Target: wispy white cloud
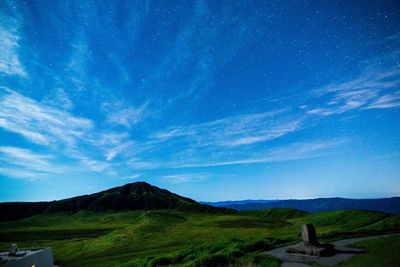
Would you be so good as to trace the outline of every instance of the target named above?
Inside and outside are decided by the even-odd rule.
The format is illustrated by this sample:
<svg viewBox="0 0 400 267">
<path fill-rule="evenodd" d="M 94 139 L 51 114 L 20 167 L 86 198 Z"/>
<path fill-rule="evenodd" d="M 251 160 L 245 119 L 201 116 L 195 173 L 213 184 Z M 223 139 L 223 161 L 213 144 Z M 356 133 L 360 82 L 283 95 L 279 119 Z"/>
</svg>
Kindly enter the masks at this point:
<svg viewBox="0 0 400 267">
<path fill-rule="evenodd" d="M 120 125 L 129 128 L 141 121 L 147 115 L 146 112 L 147 102 L 136 108 L 121 101 L 116 101 L 111 103 L 102 103 L 102 110 L 106 113 L 107 121 L 112 124 L 116 125 Z"/>
<path fill-rule="evenodd" d="M 132 141 L 128 141 L 124 143 L 123 143 L 109 149 L 106 153 L 106 160 L 109 161 L 113 159 L 120 153 L 126 149 L 134 144 L 134 142 Z"/>
<path fill-rule="evenodd" d="M 232 147 L 244 145 L 249 145 L 261 142 L 272 140 L 302 129 L 303 118 L 290 118 L 283 116 L 284 111 L 273 111 L 271 112 L 247 114 L 229 117 L 205 123 L 187 126 L 173 127 L 165 131 L 159 132 L 153 135 L 153 138 L 162 142 L 175 139 L 185 140 L 189 141 L 192 146 L 198 147 L 211 146 Z"/>
<path fill-rule="evenodd" d="M 139 174 L 131 174 L 133 175 L 129 175 L 121 177 L 122 180 L 136 180 L 143 175 Z"/>
<path fill-rule="evenodd" d="M 7 75 L 15 75 L 23 77 L 27 77 L 27 72 L 21 63 L 19 55 L 20 43 L 20 39 L 21 39 L 19 30 L 21 23 L 17 20 L 15 18 L 11 18 L 4 14 L 0 12 L 0 46 L 1 50 L 0 57 L 0 73 Z"/>
<path fill-rule="evenodd" d="M 312 108 L 307 111 L 308 114 L 312 114 L 326 116 L 343 113 L 354 110 L 367 109 L 373 109 L 394 108 L 400 106 L 399 94 L 400 78 L 400 71 L 396 69 L 394 70 L 377 70 L 373 68 L 369 68 L 363 74 L 356 78 L 345 82 L 331 84 L 314 91 L 316 97 L 323 103 L 322 106 Z"/>
<path fill-rule="evenodd" d="M 36 180 L 37 178 L 42 176 L 42 173 L 38 173 L 30 170 L 29 171 L 25 170 L 21 170 L 19 167 L 18 169 L 14 168 L 0 167 L 0 174 L 4 175 L 11 178 L 18 178 L 23 179 Z"/>
<path fill-rule="evenodd" d="M 183 174 L 171 175 L 163 176 L 161 179 L 163 182 L 175 184 L 185 183 L 196 182 L 202 181 L 208 178 L 209 175 L 208 174 L 196 173 L 186 173 L 188 174 Z"/>
<path fill-rule="evenodd" d="M 227 117 L 220 119 L 203 123 L 184 126 L 178 126 L 170 127 L 163 131 L 156 132 L 150 135 L 148 140 L 140 144 L 141 152 L 134 155 L 125 163 L 130 167 L 139 170 L 147 170 L 165 168 L 198 167 L 230 165 L 246 163 L 265 162 L 265 155 L 261 156 L 256 154 L 259 150 L 260 143 L 265 143 L 291 134 L 301 130 L 307 127 L 302 116 L 294 116 L 285 110 L 277 110 L 261 113 L 251 113 Z M 173 148 L 174 154 L 168 153 Z M 167 152 L 167 156 L 160 157 L 159 155 L 165 155 Z M 272 160 L 269 156 L 267 160 Z"/>
<path fill-rule="evenodd" d="M 110 167 L 110 164 L 101 160 L 96 159 L 88 155 L 87 151 L 83 149 L 79 150 L 78 148 L 72 147 L 68 147 L 67 150 L 68 155 L 70 158 L 78 160 L 81 166 L 91 171 L 97 172 L 101 172 L 105 170 Z"/>
<path fill-rule="evenodd" d="M 48 156 L 40 155 L 36 153 L 31 152 L 30 150 L 18 148 L 17 147 L 5 146 L 0 146 L 0 153 L 7 156 L 8 159 L 12 159 L 16 164 L 27 166 L 31 168 L 34 168 L 41 169 L 50 165 L 47 161 L 51 158 Z"/>
<path fill-rule="evenodd" d="M 331 140 L 304 142 L 298 142 L 290 143 L 281 146 L 263 150 L 237 151 L 234 153 L 227 151 L 223 151 L 220 153 L 211 153 L 206 151 L 202 151 L 191 154 L 191 152 L 187 150 L 183 151 L 180 155 L 174 154 L 174 157 L 169 160 L 149 161 L 145 161 L 138 159 L 131 159 L 127 165 L 137 170 L 162 169 L 160 168 L 171 169 L 192 168 L 215 167 L 221 166 L 240 165 L 280 162 L 286 161 L 299 160 L 317 157 L 326 156 L 338 147 L 347 143 L 348 139 L 338 139 L 336 140 Z"/>
<path fill-rule="evenodd" d="M 43 104 L 4 87 L 0 87 L 0 127 L 7 131 L 19 134 L 34 143 L 44 145 L 49 145 L 60 142 L 71 145 L 75 143 L 77 139 L 81 138 L 85 133 L 93 128 L 93 122 L 87 119 L 74 116 L 69 113 Z"/>
<path fill-rule="evenodd" d="M 36 165 L 42 166 L 49 165 L 47 164 L 47 160 L 51 157 L 47 156 L 41 155 L 34 153 L 29 150 L 15 147 L 7 146 L 0 146 L 0 153 L 6 154 L 10 156 L 14 159 L 32 162 Z"/>
<path fill-rule="evenodd" d="M 82 163 L 90 170 L 96 172 L 102 172 L 110 166 L 110 165 L 101 161 L 95 160 L 86 156 L 83 156 L 79 158 L 81 162 Z"/>
<path fill-rule="evenodd" d="M 134 170 L 149 170 L 161 168 L 168 167 L 167 164 L 162 163 L 162 161 L 160 160 L 154 159 L 148 160 L 150 159 L 145 160 L 140 158 L 135 158 L 135 157 L 128 160 L 127 159 L 126 165 Z"/>
<path fill-rule="evenodd" d="M 386 36 L 386 40 L 392 40 L 396 41 L 400 40 L 400 32 L 397 33 L 392 35 L 391 35 L 387 37 Z"/>
<path fill-rule="evenodd" d="M 94 79 L 89 79 L 87 72 L 88 59 L 91 54 L 87 40 L 86 36 L 81 32 L 75 33 L 75 39 L 71 46 L 70 60 L 66 64 L 65 69 L 69 74 L 68 78 L 71 83 L 77 90 L 81 92 L 87 90 L 86 85 L 87 87 L 86 81 Z"/>
<path fill-rule="evenodd" d="M 47 176 L 50 174 L 59 174 L 65 171 L 65 168 L 55 162 L 52 156 L 36 153 L 28 149 L 21 148 L 9 146 L 0 146 L 0 162 L 4 165 L 0 168 L 0 172 L 7 175 L 12 174 L 19 177 L 26 177 L 31 179 L 41 177 Z"/>
<path fill-rule="evenodd" d="M 242 157 L 237 159 L 227 160 L 215 160 L 205 159 L 201 161 L 197 162 L 178 164 L 174 167 L 179 168 L 191 168 L 212 167 L 234 165 L 252 164 L 265 163 L 269 163 L 303 159 L 322 156 L 331 149 L 343 144 L 343 140 L 335 140 L 331 141 L 308 142 L 298 143 L 292 143 L 285 146 L 280 147 L 272 149 L 261 155 L 253 156 L 249 155 L 246 157 Z"/>
<path fill-rule="evenodd" d="M 43 102 L 45 104 L 56 108 L 60 108 L 64 110 L 71 110 L 74 106 L 74 105 L 72 101 L 69 97 L 65 90 L 62 88 L 56 88 L 52 94 L 46 96 Z"/>
<path fill-rule="evenodd" d="M 395 108 L 400 107 L 400 91 L 396 91 L 392 93 L 380 96 L 379 98 L 372 102 L 367 106 L 366 105 L 365 109 L 378 109 Z"/>
<path fill-rule="evenodd" d="M 92 171 L 100 172 L 105 170 L 111 166 L 101 158 L 98 152 L 103 150 L 106 160 L 112 160 L 120 152 L 131 144 L 128 140 L 129 136 L 123 133 L 121 134 L 96 130 L 93 122 L 88 119 L 76 116 L 67 111 L 50 106 L 48 103 L 44 103 L 33 100 L 7 88 L 0 87 L 0 127 L 4 130 L 21 136 L 33 143 L 45 147 L 49 152 L 59 156 L 64 156 L 68 158 L 79 162 L 82 167 Z M 45 161 L 39 162 L 39 158 L 32 155 L 27 155 L 25 150 L 26 157 L 37 159 L 36 165 L 43 170 L 47 169 L 56 172 L 56 167 L 62 170 L 59 166 L 51 167 L 51 164 L 45 166 Z M 24 150 L 11 152 L 7 150 L 7 156 L 10 158 L 19 156 L 21 162 Z"/>
<path fill-rule="evenodd" d="M 123 131 L 102 130 L 104 131 L 96 131 L 91 133 L 90 138 L 88 138 L 89 143 L 94 147 L 98 148 L 102 152 L 104 156 L 107 161 L 111 161 L 121 153 L 133 147 L 135 143 L 127 132 Z"/>
</svg>

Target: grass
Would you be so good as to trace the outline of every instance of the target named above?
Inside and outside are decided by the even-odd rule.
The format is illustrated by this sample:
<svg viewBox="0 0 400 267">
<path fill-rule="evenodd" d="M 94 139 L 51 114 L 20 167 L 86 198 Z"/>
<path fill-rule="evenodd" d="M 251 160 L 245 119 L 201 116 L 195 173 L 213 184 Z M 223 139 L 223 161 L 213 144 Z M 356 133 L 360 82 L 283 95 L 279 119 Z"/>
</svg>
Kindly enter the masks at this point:
<svg viewBox="0 0 400 267">
<path fill-rule="evenodd" d="M 400 266 L 400 236 L 390 236 L 392 237 L 387 237 L 369 240 L 361 242 L 354 244 L 355 247 L 366 249 L 368 250 L 368 253 L 364 253 L 356 256 L 348 261 L 340 265 L 344 267 L 389 267 Z"/>
<path fill-rule="evenodd" d="M 399 229 L 400 221 L 399 222 L 400 215 L 395 216 L 379 212 L 351 210 L 353 211 L 337 211 L 320 213 L 316 213 L 309 216 L 308 219 L 313 224 L 317 225 L 320 230 L 318 235 L 323 239 L 329 240 L 342 239 L 351 236 L 353 237 L 366 235 L 377 234 L 390 231 L 390 229 Z"/>
<path fill-rule="evenodd" d="M 400 230 L 400 217 L 377 212 L 347 211 L 329 212 L 310 214 L 289 209 L 272 209 L 261 211 L 241 212 L 234 214 L 217 214 L 185 212 L 173 210 L 151 211 L 114 212 L 99 213 L 83 211 L 73 214 L 40 215 L 13 222 L 0 223 L 0 248 L 7 248 L 13 242 L 18 242 L 20 247 L 49 246 L 53 247 L 56 264 L 63 266 L 179 266 L 280 266 L 278 261 L 259 252 L 298 241 L 300 228 L 303 223 L 314 223 L 322 239 L 331 240 L 373 233 L 382 233 Z"/>
</svg>

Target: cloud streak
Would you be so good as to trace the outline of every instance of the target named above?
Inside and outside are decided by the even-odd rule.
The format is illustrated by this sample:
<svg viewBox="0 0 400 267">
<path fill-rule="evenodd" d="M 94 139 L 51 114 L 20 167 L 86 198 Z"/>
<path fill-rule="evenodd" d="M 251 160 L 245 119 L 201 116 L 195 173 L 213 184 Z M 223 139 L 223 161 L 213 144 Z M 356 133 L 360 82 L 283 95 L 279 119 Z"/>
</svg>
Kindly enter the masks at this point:
<svg viewBox="0 0 400 267">
<path fill-rule="evenodd" d="M 197 173 L 188 173 L 186 174 L 168 175 L 161 178 L 162 181 L 166 183 L 177 184 L 186 183 L 199 182 L 204 180 L 208 178 L 208 176 L 207 174 Z"/>
<path fill-rule="evenodd" d="M 27 73 L 20 61 L 19 55 L 20 43 L 20 33 L 19 29 L 21 24 L 17 19 L 11 18 L 4 14 L 0 12 L 0 45 L 1 49 L 0 58 L 0 73 L 7 75 L 17 76 L 22 77 L 28 77 Z"/>
<path fill-rule="evenodd" d="M 240 158 L 228 160 L 221 160 L 217 159 L 213 160 L 204 160 L 197 162 L 192 162 L 180 164 L 176 164 L 173 168 L 195 168 L 212 167 L 236 165 L 241 165 L 265 163 L 281 162 L 285 161 L 300 160 L 310 158 L 323 156 L 330 150 L 339 146 L 345 143 L 345 140 L 330 140 L 326 141 L 308 142 L 292 143 L 282 147 L 273 148 L 262 154 L 258 153 L 259 155 L 254 156 L 248 155 L 243 156 Z"/>
<path fill-rule="evenodd" d="M 0 127 L 6 130 L 20 135 L 34 143 L 42 145 L 49 145 L 61 142 L 67 144 L 72 145 L 87 132 L 93 128 L 93 122 L 87 119 L 73 116 L 69 113 L 40 103 L 24 96 L 16 92 L 4 87 L 0 87 Z"/>
<path fill-rule="evenodd" d="M 141 106 L 136 108 L 121 101 L 116 101 L 112 103 L 102 103 L 102 109 L 106 115 L 106 120 L 110 123 L 114 125 L 124 126 L 130 128 L 144 119 L 146 115 L 146 111 L 147 103 L 142 104 Z"/>
<path fill-rule="evenodd" d="M 120 153 L 134 143 L 129 140 L 129 135 L 125 133 L 96 130 L 93 120 L 76 116 L 62 109 L 58 109 L 49 105 L 49 103 L 43 103 L 36 101 L 10 89 L 4 87 L 0 87 L 0 128 L 8 132 L 13 133 L 22 137 L 28 141 L 46 148 L 51 153 L 57 155 L 57 157 L 64 156 L 79 162 L 81 166 L 95 172 L 102 172 L 111 166 L 107 161 L 111 161 Z M 26 171 L 31 170 L 38 172 L 41 168 L 43 172 L 62 173 L 56 169 L 64 170 L 58 165 L 53 165 L 44 159 L 33 154 L 28 154 L 28 150 L 22 150 L 7 148 L 3 147 L 3 155 L 11 159 L 18 159 L 18 162 L 25 162 Z M 21 161 L 29 159 L 36 161 L 29 167 L 27 161 Z M 12 173 L 9 167 L 6 172 Z M 102 152 L 105 158 L 100 157 Z M 35 164 L 39 169 L 33 168 Z"/>
<path fill-rule="evenodd" d="M 349 111 L 367 109 L 374 109 L 395 108 L 400 106 L 399 90 L 400 82 L 400 71 L 396 69 L 394 70 L 382 70 L 370 69 L 363 74 L 356 78 L 342 83 L 334 83 L 314 91 L 315 96 L 325 102 L 325 106 L 313 108 L 307 111 L 308 114 L 326 116 L 338 114 L 342 114 Z"/>
<path fill-rule="evenodd" d="M 272 140 L 279 138 L 302 129 L 303 125 L 303 118 L 297 118 L 293 119 L 284 116 L 284 111 L 279 110 L 270 112 L 247 114 L 229 117 L 209 122 L 194 125 L 173 127 L 165 131 L 159 132 L 153 135 L 153 139 L 163 142 L 177 140 L 190 143 L 193 147 L 205 147 L 209 146 L 230 147 L 249 145 Z"/>
<path fill-rule="evenodd" d="M 8 146 L 0 146 L 0 161 L 3 165 L 0 169 L 0 173 L 8 175 L 13 174 L 13 176 L 17 176 L 23 178 L 28 178 L 32 179 L 40 177 L 47 176 L 51 174 L 60 174 L 67 170 L 59 164 L 53 162 L 53 157 L 49 155 L 46 155 L 33 152 L 30 150 L 16 147 Z"/>
</svg>

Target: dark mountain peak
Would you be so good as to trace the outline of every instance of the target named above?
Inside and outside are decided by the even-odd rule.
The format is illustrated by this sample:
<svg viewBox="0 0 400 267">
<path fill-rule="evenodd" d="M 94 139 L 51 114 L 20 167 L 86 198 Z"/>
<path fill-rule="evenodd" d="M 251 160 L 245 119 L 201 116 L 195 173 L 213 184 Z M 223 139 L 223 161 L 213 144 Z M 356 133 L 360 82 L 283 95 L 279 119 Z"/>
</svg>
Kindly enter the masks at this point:
<svg viewBox="0 0 400 267">
<path fill-rule="evenodd" d="M 107 190 L 107 191 L 118 190 L 127 190 L 130 192 L 134 191 L 138 192 L 143 191 L 141 192 L 157 191 L 161 189 L 148 183 L 143 181 L 139 181 L 137 182 L 127 183 L 127 184 Z"/>
<path fill-rule="evenodd" d="M 163 189 L 161 189 L 146 182 L 140 181 L 136 182 L 130 183 L 124 185 L 108 189 L 107 190 L 96 193 L 93 195 L 98 195 L 102 194 L 119 192 L 125 195 L 134 194 L 139 195 L 143 195 L 151 193 L 155 193 Z"/>
<path fill-rule="evenodd" d="M 114 195 L 114 196 L 118 195 L 126 197 L 135 198 L 150 198 L 165 199 L 165 200 L 169 199 L 173 199 L 192 204 L 199 204 L 193 200 L 179 195 L 152 185 L 146 182 L 139 181 L 137 182 L 129 183 L 122 186 L 116 187 L 100 192 L 88 196 L 99 196 Z"/>
<path fill-rule="evenodd" d="M 89 195 L 81 196 L 63 200 L 52 202 L 46 211 L 47 212 L 56 212 L 85 210 L 102 211 L 111 210 L 115 211 L 136 210 L 148 210 L 185 208 L 192 205 L 200 205 L 196 201 L 180 196 L 169 191 L 152 185 L 145 182 L 134 182 Z"/>
</svg>

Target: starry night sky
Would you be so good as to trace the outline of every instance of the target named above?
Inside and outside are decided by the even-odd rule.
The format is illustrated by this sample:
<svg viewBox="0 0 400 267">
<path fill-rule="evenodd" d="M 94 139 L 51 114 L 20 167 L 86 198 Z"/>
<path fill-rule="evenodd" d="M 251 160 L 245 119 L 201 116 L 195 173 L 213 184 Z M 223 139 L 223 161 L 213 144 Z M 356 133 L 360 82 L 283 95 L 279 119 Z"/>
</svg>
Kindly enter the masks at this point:
<svg viewBox="0 0 400 267">
<path fill-rule="evenodd" d="M 0 201 L 30 201 L 59 199 L 94 192 L 135 181 L 145 181 L 197 200 L 208 201 L 235 199 L 271 199 L 329 197 L 375 198 L 400 195 L 400 1 L 83 1 L 32 1 L 0 1 Z"/>
</svg>

